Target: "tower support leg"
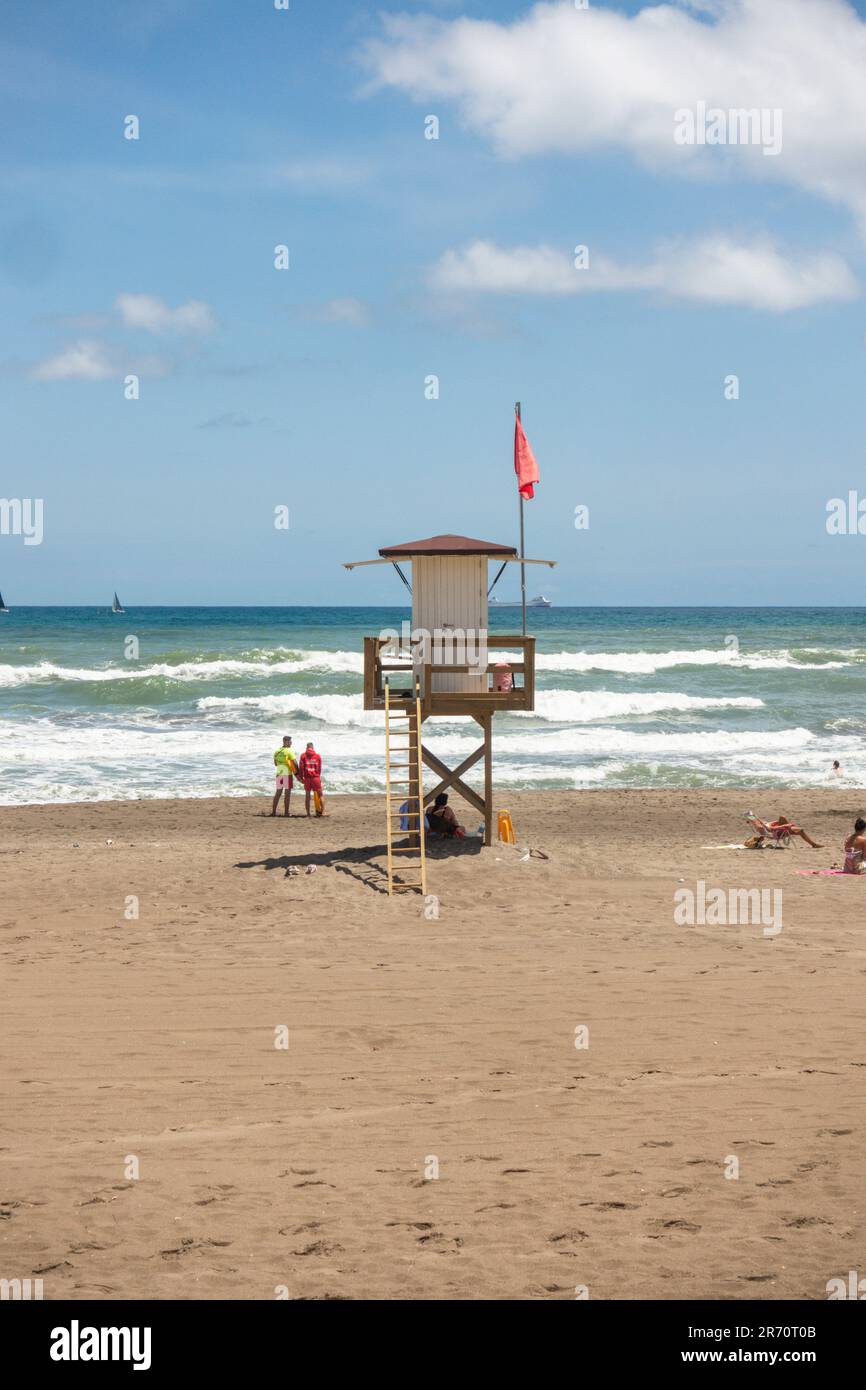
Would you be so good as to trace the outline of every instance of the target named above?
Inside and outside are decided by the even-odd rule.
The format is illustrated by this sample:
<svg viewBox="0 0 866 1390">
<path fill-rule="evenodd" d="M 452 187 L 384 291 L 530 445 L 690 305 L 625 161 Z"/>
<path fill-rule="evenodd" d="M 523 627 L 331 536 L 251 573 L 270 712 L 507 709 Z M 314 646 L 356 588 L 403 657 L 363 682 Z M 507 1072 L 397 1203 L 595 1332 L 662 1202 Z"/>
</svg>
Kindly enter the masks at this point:
<svg viewBox="0 0 866 1390">
<path fill-rule="evenodd" d="M 492 844 L 493 806 L 492 758 L 492 712 L 473 716 L 484 731 L 484 742 L 477 748 L 455 769 L 450 769 L 422 743 L 421 749 L 423 762 L 440 776 L 441 781 L 424 796 L 425 806 L 433 802 L 440 793 L 452 789 L 461 796 L 483 816 L 485 846 Z M 463 774 L 483 758 L 484 762 L 484 797 L 480 795 L 462 780 Z"/>
<path fill-rule="evenodd" d="M 492 737 L 492 714 L 488 713 L 483 718 L 484 740 L 484 750 L 485 794 L 484 844 L 488 846 L 492 843 L 493 802 Z"/>
</svg>

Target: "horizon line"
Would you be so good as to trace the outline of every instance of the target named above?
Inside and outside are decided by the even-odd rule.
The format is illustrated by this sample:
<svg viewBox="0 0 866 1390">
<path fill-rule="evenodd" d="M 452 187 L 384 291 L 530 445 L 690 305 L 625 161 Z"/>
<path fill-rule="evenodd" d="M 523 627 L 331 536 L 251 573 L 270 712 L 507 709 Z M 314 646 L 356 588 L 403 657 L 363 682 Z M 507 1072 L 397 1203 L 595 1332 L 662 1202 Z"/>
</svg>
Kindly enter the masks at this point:
<svg viewBox="0 0 866 1390">
<path fill-rule="evenodd" d="M 269 603 L 247 604 L 185 604 L 181 603 L 135 604 L 124 608 L 122 613 L 115 613 L 107 604 L 43 604 L 22 602 L 12 606 L 4 616 L 26 609 L 67 611 L 81 609 L 121 616 L 131 611 L 175 609 L 193 611 L 215 611 L 222 610 L 255 611 L 270 609 L 285 611 L 298 611 L 306 609 L 353 611 L 366 611 L 372 609 L 403 609 L 411 612 L 411 606 L 404 603 L 355 605 L 341 604 L 285 604 Z M 542 609 L 527 603 L 527 609 L 536 612 L 572 610 L 582 611 L 605 610 L 647 610 L 662 609 L 688 612 L 704 611 L 708 609 L 754 611 L 778 610 L 791 611 L 825 611 L 833 608 L 842 611 L 866 611 L 866 605 L 854 605 L 837 603 L 811 604 L 696 604 L 688 605 L 661 603 L 639 604 L 624 603 L 614 604 L 552 604 Z M 519 601 L 514 603 L 508 602 L 508 607 L 522 608 Z"/>
</svg>

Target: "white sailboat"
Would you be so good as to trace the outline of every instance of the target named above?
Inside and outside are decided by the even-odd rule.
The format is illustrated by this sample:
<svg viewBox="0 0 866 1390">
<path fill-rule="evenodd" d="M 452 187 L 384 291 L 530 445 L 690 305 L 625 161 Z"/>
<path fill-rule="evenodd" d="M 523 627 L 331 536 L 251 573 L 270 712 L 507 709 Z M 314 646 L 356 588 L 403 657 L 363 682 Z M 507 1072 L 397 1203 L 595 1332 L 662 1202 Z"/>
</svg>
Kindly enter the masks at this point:
<svg viewBox="0 0 866 1390">
<path fill-rule="evenodd" d="M 5 614 L 10 611 L 5 604 L 1 592 L 0 594 L 0 614 Z"/>
<path fill-rule="evenodd" d="M 121 605 L 116 590 L 114 593 L 111 613 L 117 614 L 121 614 L 125 613 L 125 609 Z"/>
</svg>

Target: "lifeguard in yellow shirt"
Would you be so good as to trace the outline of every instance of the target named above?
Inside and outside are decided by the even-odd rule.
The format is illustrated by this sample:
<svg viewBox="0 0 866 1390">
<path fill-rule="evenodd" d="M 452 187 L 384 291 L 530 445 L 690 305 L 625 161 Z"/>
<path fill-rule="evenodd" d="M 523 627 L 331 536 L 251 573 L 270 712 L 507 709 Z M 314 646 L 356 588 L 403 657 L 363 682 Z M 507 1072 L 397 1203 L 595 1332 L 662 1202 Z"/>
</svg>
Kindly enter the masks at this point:
<svg viewBox="0 0 866 1390">
<path fill-rule="evenodd" d="M 292 738 L 284 735 L 281 747 L 276 750 L 273 756 L 276 772 L 276 789 L 272 806 L 271 817 L 276 816 L 281 794 L 284 794 L 284 814 L 287 818 L 290 813 L 290 800 L 294 777 L 298 772 L 298 766 L 294 755 L 291 749 Z"/>
</svg>

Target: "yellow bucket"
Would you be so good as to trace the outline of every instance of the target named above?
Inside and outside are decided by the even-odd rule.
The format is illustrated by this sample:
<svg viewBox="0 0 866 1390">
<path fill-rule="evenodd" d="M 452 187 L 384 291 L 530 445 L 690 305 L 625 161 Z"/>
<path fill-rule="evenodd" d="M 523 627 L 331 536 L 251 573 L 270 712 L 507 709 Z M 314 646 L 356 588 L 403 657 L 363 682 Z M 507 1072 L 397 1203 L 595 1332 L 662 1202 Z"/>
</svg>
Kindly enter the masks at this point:
<svg viewBox="0 0 866 1390">
<path fill-rule="evenodd" d="M 510 812 L 506 810 L 498 812 L 498 837 L 501 842 L 513 844 L 516 842 L 515 834 Z"/>
</svg>

